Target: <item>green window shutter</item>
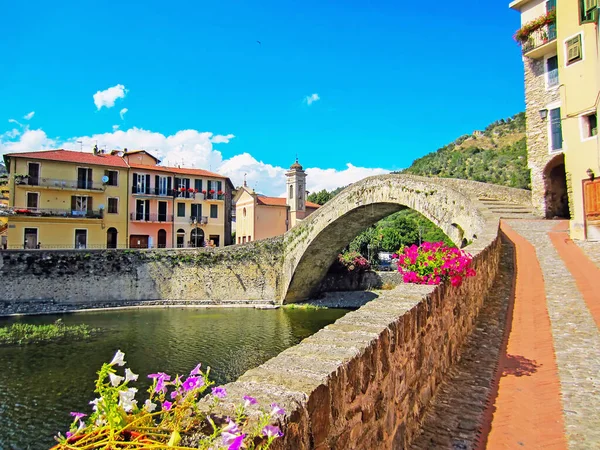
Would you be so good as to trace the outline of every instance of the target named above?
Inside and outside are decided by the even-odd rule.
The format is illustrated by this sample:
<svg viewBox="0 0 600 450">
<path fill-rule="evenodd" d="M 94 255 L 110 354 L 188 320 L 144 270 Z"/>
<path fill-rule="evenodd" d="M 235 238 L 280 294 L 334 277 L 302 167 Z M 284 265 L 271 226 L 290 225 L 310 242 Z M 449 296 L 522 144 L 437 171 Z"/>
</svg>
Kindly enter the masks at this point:
<svg viewBox="0 0 600 450">
<path fill-rule="evenodd" d="M 597 0 L 586 0 L 584 1 L 585 5 L 585 13 L 588 14 L 592 13 L 595 8 L 597 8 Z"/>
<path fill-rule="evenodd" d="M 579 35 L 574 38 L 567 41 L 567 62 L 570 63 L 581 59 L 581 35 Z"/>
</svg>

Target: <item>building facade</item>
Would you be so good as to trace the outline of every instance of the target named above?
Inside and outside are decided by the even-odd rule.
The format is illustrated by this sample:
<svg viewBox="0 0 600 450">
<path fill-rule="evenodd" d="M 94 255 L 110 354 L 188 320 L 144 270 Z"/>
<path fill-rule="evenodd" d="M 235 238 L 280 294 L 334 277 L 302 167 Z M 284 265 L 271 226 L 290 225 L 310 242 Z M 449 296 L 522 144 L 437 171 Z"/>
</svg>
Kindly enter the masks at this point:
<svg viewBox="0 0 600 450">
<path fill-rule="evenodd" d="M 537 212 L 548 218 L 570 218 L 571 238 L 576 239 L 600 239 L 600 184 L 595 178 L 600 171 L 600 146 L 597 136 L 597 124 L 598 102 L 600 98 L 598 44 L 598 13 L 597 0 L 515 0 L 509 6 L 521 13 L 521 28 L 514 37 L 521 45 L 524 67 L 527 130 L 528 162 L 531 173 L 532 203 Z"/>
<path fill-rule="evenodd" d="M 286 174 L 286 197 L 270 197 L 258 194 L 245 185 L 238 190 L 234 199 L 236 222 L 236 243 L 239 244 L 281 235 L 319 208 L 319 205 L 306 200 L 308 193 L 306 189 L 306 173 L 296 159 Z"/>
<path fill-rule="evenodd" d="M 5 155 L 9 176 L 9 206 L 4 215 L 8 220 L 7 238 L 8 248 L 159 248 L 217 246 L 231 245 L 231 217 L 232 185 L 229 179 L 218 174 L 202 170 L 160 166 L 157 159 L 145 151 L 114 151 L 109 154 L 54 150 Z"/>
</svg>

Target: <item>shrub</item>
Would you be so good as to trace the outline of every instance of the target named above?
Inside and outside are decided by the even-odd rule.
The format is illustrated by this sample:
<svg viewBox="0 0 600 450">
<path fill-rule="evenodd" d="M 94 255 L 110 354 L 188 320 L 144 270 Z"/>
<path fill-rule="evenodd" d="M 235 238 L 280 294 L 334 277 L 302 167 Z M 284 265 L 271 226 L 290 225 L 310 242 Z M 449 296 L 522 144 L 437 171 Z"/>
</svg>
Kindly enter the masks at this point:
<svg viewBox="0 0 600 450">
<path fill-rule="evenodd" d="M 398 261 L 398 270 L 403 276 L 403 282 L 408 283 L 427 284 L 436 285 L 449 280 L 453 286 L 460 286 L 464 278 L 476 275 L 475 270 L 470 267 L 472 259 L 471 255 L 459 249 L 446 246 L 443 242 L 432 243 L 426 242 L 419 246 L 414 245 L 405 248 L 403 252 L 399 255 L 393 255 Z"/>
<path fill-rule="evenodd" d="M 347 272 L 360 271 L 366 271 L 370 269 L 370 264 L 367 259 L 362 256 L 359 252 L 351 251 L 338 255 L 337 263 L 339 267 L 344 268 Z"/>
<path fill-rule="evenodd" d="M 220 449 L 237 450 L 241 448 L 267 450 L 275 439 L 283 435 L 279 428 L 271 423 L 285 411 L 273 402 L 269 411 L 261 409 L 249 420 L 249 407 L 257 404 L 257 400 L 245 395 L 237 405 L 233 418 L 216 416 L 210 412 L 227 394 L 224 387 L 213 387 L 211 391 L 213 401 L 208 405 L 209 411 L 202 409 L 197 400 L 214 383 L 209 380 L 210 367 L 204 373 L 199 363 L 187 377 L 177 376 L 172 379 L 168 374 L 162 372 L 148 375 L 153 381 L 148 397 L 140 407 L 135 398 L 138 389 L 129 386 L 130 382 L 137 380 L 139 376 L 126 367 L 122 376 L 117 374 L 116 366 L 125 366 L 124 355 L 119 349 L 110 363 L 104 363 L 99 372 L 95 387 L 97 398 L 90 402 L 94 411 L 84 423 L 85 413 L 71 412 L 74 421 L 64 437 L 59 433 L 56 439 L 60 442 L 52 449 L 139 449 L 182 448 L 182 436 L 189 440 L 192 435 L 194 448 L 215 450 Z"/>
<path fill-rule="evenodd" d="M 19 323 L 15 323 L 8 327 L 0 327 L 0 345 L 19 345 L 35 343 L 42 343 L 59 341 L 69 339 L 85 339 L 89 338 L 99 330 L 91 328 L 85 324 L 75 325 L 65 325 L 60 318 L 54 324 L 42 325 L 36 325 Z"/>
</svg>

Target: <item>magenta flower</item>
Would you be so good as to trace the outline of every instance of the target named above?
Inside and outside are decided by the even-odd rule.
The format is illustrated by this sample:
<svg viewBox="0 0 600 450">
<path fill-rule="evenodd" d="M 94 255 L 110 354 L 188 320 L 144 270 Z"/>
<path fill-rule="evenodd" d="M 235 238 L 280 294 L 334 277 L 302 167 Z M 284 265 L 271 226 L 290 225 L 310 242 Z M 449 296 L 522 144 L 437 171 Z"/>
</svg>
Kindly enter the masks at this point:
<svg viewBox="0 0 600 450">
<path fill-rule="evenodd" d="M 245 401 L 244 406 L 245 407 L 247 408 L 248 406 L 257 404 L 257 400 L 255 398 L 245 395 L 247 396 L 243 396 L 243 400 Z"/>
<path fill-rule="evenodd" d="M 69 438 L 73 436 L 75 434 L 70 431 L 67 431 L 66 433 L 66 437 Z"/>
<path fill-rule="evenodd" d="M 230 450 L 238 450 L 240 449 L 246 434 L 238 435 L 226 432 L 223 432 L 221 436 L 222 437 L 223 445 L 225 446 Z"/>
<path fill-rule="evenodd" d="M 169 411 L 172 407 L 172 403 L 168 401 L 164 401 L 162 405 L 162 406 L 165 411 Z"/>
<path fill-rule="evenodd" d="M 182 385 L 182 387 L 185 391 L 189 391 L 196 388 L 203 386 L 204 382 L 203 378 L 197 377 L 190 377 L 186 379 Z"/>
<path fill-rule="evenodd" d="M 165 381 L 169 381 L 171 378 L 168 374 L 161 372 L 158 373 L 150 374 L 149 373 L 148 378 L 155 379 L 157 379 L 157 384 L 155 388 L 155 392 L 157 393 L 161 391 L 165 390 Z"/>
<path fill-rule="evenodd" d="M 283 408 L 279 407 L 277 403 L 272 403 L 271 405 L 272 411 L 271 409 L 271 414 L 272 416 L 277 415 L 281 415 L 285 414 L 285 410 Z"/>
<path fill-rule="evenodd" d="M 212 390 L 212 394 L 217 397 L 219 398 L 223 398 L 226 397 L 227 393 L 224 387 L 213 387 Z"/>
<path fill-rule="evenodd" d="M 241 431 L 236 423 L 229 418 L 228 419 L 228 425 L 223 428 L 222 431 L 224 433 L 228 433 L 236 435 L 240 433 Z"/>
<path fill-rule="evenodd" d="M 199 364 L 190 372 L 190 376 L 199 375 L 201 373 L 200 368 L 201 368 L 201 364 Z"/>
<path fill-rule="evenodd" d="M 268 425 L 263 428 L 262 433 L 265 436 L 269 438 L 275 437 L 279 437 L 283 436 L 283 434 L 279 428 L 279 427 L 272 425 Z"/>
<path fill-rule="evenodd" d="M 76 419 L 74 420 L 80 419 L 87 416 L 88 415 L 78 412 L 70 412 L 70 415 L 74 417 Z"/>
</svg>

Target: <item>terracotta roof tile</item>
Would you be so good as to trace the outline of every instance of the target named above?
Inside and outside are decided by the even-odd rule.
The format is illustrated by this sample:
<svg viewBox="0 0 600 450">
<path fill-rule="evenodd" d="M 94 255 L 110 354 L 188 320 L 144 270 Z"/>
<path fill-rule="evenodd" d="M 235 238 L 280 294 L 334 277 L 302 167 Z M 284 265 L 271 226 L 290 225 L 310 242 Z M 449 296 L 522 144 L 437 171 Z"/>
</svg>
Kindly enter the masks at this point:
<svg viewBox="0 0 600 450">
<path fill-rule="evenodd" d="M 180 168 L 154 165 L 146 165 L 142 164 L 130 163 L 130 167 L 132 168 L 144 170 L 149 170 L 165 172 L 184 175 L 211 177 L 225 179 L 227 179 L 227 177 L 216 173 L 201 169 Z"/>
<path fill-rule="evenodd" d="M 10 157 L 16 157 L 65 162 L 105 166 L 128 168 L 128 164 L 120 157 L 108 154 L 94 155 L 93 153 L 72 151 L 61 149 L 55 150 L 38 151 L 19 153 L 13 153 L 4 155 Z"/>
</svg>

